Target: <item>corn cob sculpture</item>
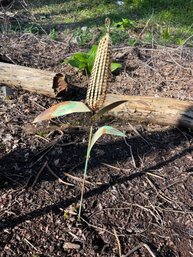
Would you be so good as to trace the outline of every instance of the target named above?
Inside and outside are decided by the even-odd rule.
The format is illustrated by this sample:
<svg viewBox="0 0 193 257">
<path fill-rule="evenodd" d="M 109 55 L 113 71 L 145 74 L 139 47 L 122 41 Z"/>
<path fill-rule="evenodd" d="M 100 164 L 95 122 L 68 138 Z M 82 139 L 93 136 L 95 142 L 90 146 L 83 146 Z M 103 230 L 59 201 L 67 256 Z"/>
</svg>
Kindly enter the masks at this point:
<svg viewBox="0 0 193 257">
<path fill-rule="evenodd" d="M 107 92 L 110 75 L 110 68 L 112 56 L 111 41 L 109 33 L 110 23 L 110 19 L 107 18 L 105 21 L 107 29 L 107 31 L 105 35 L 101 40 L 98 46 L 98 47 L 93 67 L 91 74 L 90 82 L 87 90 L 86 101 L 87 105 L 94 111 L 96 111 L 100 109 L 104 103 Z"/>
<path fill-rule="evenodd" d="M 107 18 L 105 21 L 107 29 L 105 36 L 101 40 L 98 47 L 93 67 L 91 74 L 90 82 L 87 90 L 86 101 L 87 106 L 81 102 L 69 101 L 62 102 L 53 106 L 46 110 L 37 117 L 34 121 L 34 123 L 46 120 L 76 112 L 91 112 L 91 109 L 94 113 L 99 111 L 103 106 L 107 93 L 108 86 L 110 75 L 111 55 L 112 57 L 111 41 L 109 33 L 110 27 L 110 20 Z M 116 106 L 113 104 L 113 108 Z"/>
</svg>

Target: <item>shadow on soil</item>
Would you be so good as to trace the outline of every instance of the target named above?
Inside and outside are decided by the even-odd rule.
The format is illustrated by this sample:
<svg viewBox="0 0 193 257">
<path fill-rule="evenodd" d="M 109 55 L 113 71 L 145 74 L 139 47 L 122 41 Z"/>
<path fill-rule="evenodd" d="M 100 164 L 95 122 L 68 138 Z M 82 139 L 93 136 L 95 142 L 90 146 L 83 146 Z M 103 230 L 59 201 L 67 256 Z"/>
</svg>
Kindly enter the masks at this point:
<svg viewBox="0 0 193 257">
<path fill-rule="evenodd" d="M 128 174 L 126 174 L 111 176 L 108 182 L 94 188 L 85 193 L 84 199 L 87 199 L 95 195 L 103 193 L 113 186 L 119 184 L 136 179 L 151 171 L 157 171 L 159 175 L 159 169 L 170 164 L 171 165 L 175 160 L 179 159 L 187 154 L 193 152 L 193 147 L 187 147 L 187 144 L 192 137 L 192 133 L 184 130 L 175 129 L 171 129 L 166 131 L 149 133 L 143 136 L 147 142 L 146 142 L 140 137 L 131 137 L 126 141 L 130 146 L 126 145 L 123 139 L 112 141 L 108 140 L 102 144 L 96 145 L 93 149 L 89 166 L 89 173 L 94 176 L 97 169 L 101 167 L 104 162 L 108 164 L 116 166 L 118 162 L 125 163 L 128 159 L 132 163 L 130 148 L 131 147 L 137 168 L 128 168 Z M 73 173 L 74 176 L 82 176 L 84 165 L 82 161 L 85 159 L 86 148 L 86 144 L 81 143 L 76 145 L 62 146 L 56 145 L 52 148 L 39 153 L 39 155 L 35 155 L 33 159 L 33 163 L 29 161 L 24 161 L 27 151 L 15 151 L 0 159 L 0 165 L 1 169 L 0 174 L 1 181 L 0 190 L 8 189 L 21 190 L 21 188 L 25 188 L 26 190 L 31 187 L 36 177 L 44 162 L 47 161 L 56 175 L 65 180 L 63 172 L 69 172 L 69 167 L 75 167 Z M 27 220 L 31 220 L 51 212 L 56 214 L 61 212 L 60 208 L 64 209 L 80 200 L 80 193 L 78 195 L 32 211 L 18 217 L 8 218 L 7 220 L 0 222 L 0 230 L 7 228 L 12 228 L 21 223 Z M 46 168 L 38 179 L 34 189 L 44 181 L 50 182 L 56 179 Z M 141 164 L 141 159 L 145 156 L 153 155 L 157 152 L 157 156 L 154 160 L 153 164 L 149 161 L 149 166 L 144 167 Z M 167 159 L 162 160 L 162 155 L 165 157 L 170 150 L 174 150 L 181 146 L 182 150 Z M 63 161 L 60 165 L 55 165 L 54 161 L 59 158 Z M 189 167 L 185 172 L 192 172 L 192 167 Z M 59 144 L 63 143 L 63 139 Z M 187 111 L 187 116 L 189 112 Z"/>
</svg>

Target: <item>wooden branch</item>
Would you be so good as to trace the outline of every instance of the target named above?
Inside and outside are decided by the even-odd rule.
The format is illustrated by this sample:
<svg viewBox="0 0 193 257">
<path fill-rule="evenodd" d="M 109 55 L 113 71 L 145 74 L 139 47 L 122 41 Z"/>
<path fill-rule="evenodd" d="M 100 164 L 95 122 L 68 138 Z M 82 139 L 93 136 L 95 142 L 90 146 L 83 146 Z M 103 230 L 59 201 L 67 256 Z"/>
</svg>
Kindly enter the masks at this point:
<svg viewBox="0 0 193 257">
<path fill-rule="evenodd" d="M 160 98 L 140 96 L 133 96 L 113 95 L 109 94 L 106 99 L 105 105 L 118 101 L 123 100 L 127 100 L 129 101 L 121 105 L 110 111 L 110 115 L 123 119 L 130 121 L 132 120 L 138 123 L 151 123 L 163 125 L 181 126 L 191 128 L 193 128 L 193 102 L 189 101 L 183 101 L 175 99 L 165 98 Z M 10 64 L 0 62 L 0 85 L 4 85 L 8 86 L 12 88 L 19 88 L 40 94 L 43 94 L 50 97 L 54 97 L 59 93 L 57 92 L 67 91 L 68 85 L 65 80 L 65 76 L 48 71 L 46 71 Z"/>
</svg>

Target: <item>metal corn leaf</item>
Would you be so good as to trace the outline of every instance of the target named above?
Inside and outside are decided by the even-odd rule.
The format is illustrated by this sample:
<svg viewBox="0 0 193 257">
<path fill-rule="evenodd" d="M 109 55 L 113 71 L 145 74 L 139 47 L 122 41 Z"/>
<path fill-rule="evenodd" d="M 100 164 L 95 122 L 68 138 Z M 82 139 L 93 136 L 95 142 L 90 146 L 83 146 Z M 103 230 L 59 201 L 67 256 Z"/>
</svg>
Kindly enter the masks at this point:
<svg viewBox="0 0 193 257">
<path fill-rule="evenodd" d="M 91 111 L 84 103 L 75 101 L 66 101 L 57 104 L 49 108 L 36 117 L 33 123 L 40 122 L 40 121 L 52 119 L 52 118 L 69 114 L 74 113 L 87 112 L 91 112 Z"/>
<path fill-rule="evenodd" d="M 114 102 L 106 106 L 98 111 L 92 118 L 95 120 L 107 112 L 126 102 L 129 100 L 122 100 L 120 101 Z"/>
<path fill-rule="evenodd" d="M 89 149 L 89 154 L 93 146 L 99 138 L 103 135 L 108 134 L 121 137 L 126 137 L 126 135 L 122 132 L 110 126 L 104 126 L 100 128 L 95 132 L 95 133 L 92 138 Z"/>
</svg>

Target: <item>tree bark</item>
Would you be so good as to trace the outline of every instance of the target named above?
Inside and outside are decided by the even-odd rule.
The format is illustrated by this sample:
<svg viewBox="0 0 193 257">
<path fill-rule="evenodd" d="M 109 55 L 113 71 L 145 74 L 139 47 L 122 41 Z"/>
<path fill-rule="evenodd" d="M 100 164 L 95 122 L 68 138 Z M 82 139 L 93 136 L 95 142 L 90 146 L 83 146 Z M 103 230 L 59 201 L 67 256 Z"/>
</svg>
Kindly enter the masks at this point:
<svg viewBox="0 0 193 257">
<path fill-rule="evenodd" d="M 163 125 L 181 126 L 191 128 L 193 129 L 193 102 L 189 101 L 183 101 L 175 99 L 165 98 L 159 98 L 143 96 L 134 96 L 116 95 L 108 94 L 104 106 L 114 102 L 122 100 L 127 100 L 127 102 L 117 107 L 109 112 L 109 114 L 118 118 L 123 119 L 130 121 L 135 121 L 138 123 L 151 123 Z M 64 76 L 61 74 L 57 74 L 53 72 L 29 68 L 0 62 L 0 85 L 4 85 L 8 86 L 12 88 L 21 88 L 33 92 L 51 97 L 55 97 L 58 92 L 65 91 L 67 90 L 68 86 Z"/>
</svg>

